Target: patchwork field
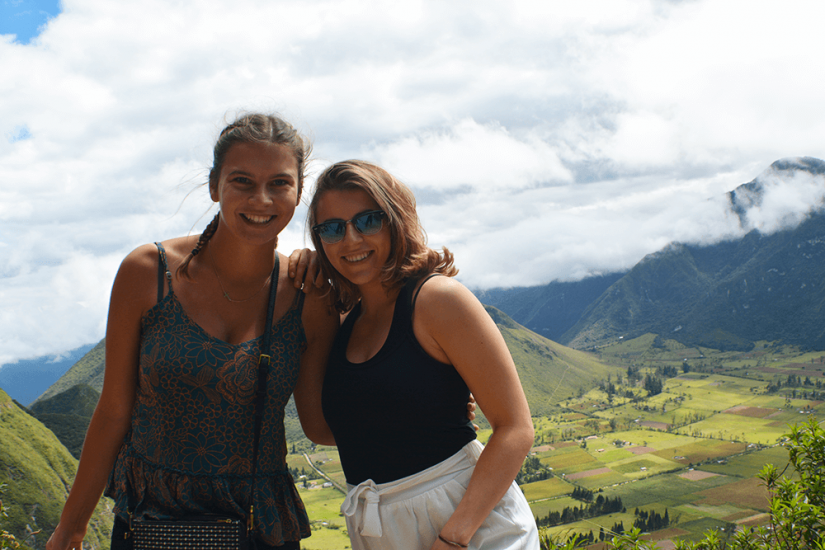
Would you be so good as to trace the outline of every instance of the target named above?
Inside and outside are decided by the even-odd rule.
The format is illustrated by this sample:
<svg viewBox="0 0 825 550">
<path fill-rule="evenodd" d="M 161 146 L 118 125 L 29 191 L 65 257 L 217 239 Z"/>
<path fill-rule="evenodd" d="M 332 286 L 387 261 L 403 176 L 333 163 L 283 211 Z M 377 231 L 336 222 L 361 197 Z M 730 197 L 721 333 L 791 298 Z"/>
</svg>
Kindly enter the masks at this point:
<svg viewBox="0 0 825 550">
<path fill-rule="evenodd" d="M 766 463 L 773 463 L 781 470 L 788 462 L 787 450 L 780 444 L 791 425 L 806 420 L 809 414 L 825 417 L 822 397 L 815 392 L 825 387 L 823 356 L 818 352 L 806 362 L 791 348 L 774 349 L 766 342 L 750 354 L 679 348 L 650 349 L 651 338 L 645 337 L 599 350 L 603 360 L 639 369 L 639 379 L 664 367 L 681 369 L 683 363 L 700 362 L 701 372 L 678 372 L 677 376 L 665 378 L 661 394 L 650 396 L 623 377 L 611 380 L 619 393 L 631 391 L 642 399 L 611 399 L 602 385 L 565 404 L 577 414 L 564 414 L 536 423 L 537 438 L 551 443 L 536 455 L 569 485 L 568 496 L 575 485 L 607 498 L 620 497 L 626 511 L 548 528 L 549 533 L 567 537 L 574 532 L 585 534 L 623 522 L 625 529 L 633 525 L 635 508 L 669 514 L 670 527 L 651 534 L 651 540 L 662 540 L 661 549 L 674 537 L 698 540 L 706 529 L 715 528 L 726 534 L 740 525 L 754 525 L 766 522 L 769 501 L 766 489 L 757 476 Z M 586 506 L 559 494 L 566 485 L 546 481 L 522 486 L 535 515 L 542 518 L 567 506 Z M 554 488 L 541 493 L 541 487 Z"/>
</svg>

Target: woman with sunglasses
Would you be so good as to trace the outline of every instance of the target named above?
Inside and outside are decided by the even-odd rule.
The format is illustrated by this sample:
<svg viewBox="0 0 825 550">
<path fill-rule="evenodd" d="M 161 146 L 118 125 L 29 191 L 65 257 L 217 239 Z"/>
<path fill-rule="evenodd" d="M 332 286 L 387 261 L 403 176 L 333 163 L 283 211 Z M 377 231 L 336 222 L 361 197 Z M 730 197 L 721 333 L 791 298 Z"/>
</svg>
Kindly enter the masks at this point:
<svg viewBox="0 0 825 550">
<path fill-rule="evenodd" d="M 112 288 L 107 327 L 104 387 L 86 435 L 78 472 L 57 526 L 47 544 L 47 550 L 80 550 L 90 517 L 103 491 L 114 500 L 113 550 L 133 548 L 132 519 L 178 520 L 186 517 L 219 514 L 243 521 L 259 548 L 298 549 L 301 538 L 310 536 L 309 520 L 285 462 L 284 406 L 293 392 L 302 424 L 311 440 L 333 442 L 324 424 L 319 401 L 323 371 L 339 319 L 318 292 L 300 293 L 287 278 L 287 262 L 276 249 L 279 233 L 287 226 L 301 197 L 309 144 L 290 124 L 274 116 L 253 114 L 241 117 L 223 130 L 214 147 L 214 159 L 208 182 L 209 195 L 221 210 L 200 236 L 181 237 L 139 247 L 123 260 Z M 271 355 L 264 383 L 259 385 L 259 356 Z M 263 404 L 261 421 L 255 420 L 258 403 Z M 260 427 L 259 445 L 255 446 L 255 425 Z M 265 326 L 272 345 L 265 349 Z M 264 397 L 255 396 L 260 386 Z"/>
<path fill-rule="evenodd" d="M 472 293 L 451 277 L 457 273 L 451 253 L 428 249 L 415 209 L 415 199 L 409 189 L 380 167 L 359 160 L 330 165 L 319 177 L 309 211 L 311 235 L 323 273 L 332 283 L 331 299 L 339 312 L 347 313 L 333 346 L 323 385 L 322 409 L 338 447 L 349 490 L 343 509 L 354 550 L 413 548 L 440 550 L 460 548 L 539 549 L 535 520 L 523 495 L 513 481 L 534 440 L 531 418 L 512 358 L 496 325 Z M 471 390 L 494 430 L 486 447 L 480 445 L 466 415 L 466 404 Z M 408 421 L 401 423 L 391 411 L 403 410 Z"/>
</svg>

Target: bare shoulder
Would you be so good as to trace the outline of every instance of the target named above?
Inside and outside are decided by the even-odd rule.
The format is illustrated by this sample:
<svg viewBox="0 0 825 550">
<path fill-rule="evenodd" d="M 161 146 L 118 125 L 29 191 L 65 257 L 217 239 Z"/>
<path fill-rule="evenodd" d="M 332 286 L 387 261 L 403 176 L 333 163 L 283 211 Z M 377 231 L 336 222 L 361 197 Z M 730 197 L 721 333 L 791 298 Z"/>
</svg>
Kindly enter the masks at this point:
<svg viewBox="0 0 825 550">
<path fill-rule="evenodd" d="M 125 277 L 131 279 L 141 279 L 150 274 L 156 274 L 159 260 L 157 247 L 153 244 L 145 244 L 136 248 L 125 257 L 121 264 L 118 274 L 118 278 Z"/>
<path fill-rule="evenodd" d="M 445 343 L 443 339 L 452 337 L 463 338 L 468 334 L 491 330 L 495 325 L 483 306 L 471 291 L 460 282 L 451 277 L 438 276 L 431 278 L 417 288 L 418 292 L 413 311 L 413 330 L 420 343 L 428 353 L 437 359 L 445 361 L 441 354 Z"/>
<path fill-rule="evenodd" d="M 490 350 L 490 342 L 502 343 L 499 331 L 484 307 L 471 291 L 462 284 L 451 277 L 440 276 L 429 279 L 421 287 L 413 312 L 413 331 L 420 345 L 432 357 L 442 362 L 452 364 L 464 376 L 464 367 L 477 363 L 481 358 L 473 353 L 484 355 Z"/>
<path fill-rule="evenodd" d="M 159 260 L 157 247 L 153 244 L 145 244 L 135 249 L 125 257 L 121 264 L 116 276 L 112 291 L 112 298 L 121 302 L 128 303 L 143 314 L 157 302 L 157 276 Z"/>
<path fill-rule="evenodd" d="M 483 306 L 471 291 L 453 277 L 441 276 L 436 276 L 418 284 L 416 288 L 418 294 L 415 304 L 415 314 L 429 317 L 434 313 L 436 317 L 443 318 L 445 314 L 462 315 L 470 311 L 484 311 Z"/>
</svg>

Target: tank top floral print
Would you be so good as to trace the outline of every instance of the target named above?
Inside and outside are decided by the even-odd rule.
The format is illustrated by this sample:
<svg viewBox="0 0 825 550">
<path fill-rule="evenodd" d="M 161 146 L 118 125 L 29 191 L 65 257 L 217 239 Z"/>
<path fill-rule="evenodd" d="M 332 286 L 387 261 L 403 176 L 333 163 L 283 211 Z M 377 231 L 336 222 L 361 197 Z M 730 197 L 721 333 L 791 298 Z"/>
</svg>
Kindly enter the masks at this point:
<svg viewBox="0 0 825 550">
<path fill-rule="evenodd" d="M 251 492 L 252 468 L 251 464 L 258 357 L 261 337 L 234 346 L 211 336 L 189 318 L 172 290 L 164 248 L 157 242 L 161 265 L 169 284 L 169 292 L 142 318 L 138 382 L 130 432 L 119 453 L 105 494 L 115 500 L 115 514 L 127 521 L 130 510 L 142 517 L 162 519 L 213 512 L 245 518 Z M 286 452 L 284 409 L 297 381 L 301 353 L 307 343 L 301 320 L 304 293 L 298 292 L 291 308 L 272 325 L 272 359 L 260 438 L 254 507 L 256 537 L 271 546 L 310 536 L 309 523 L 304 506 L 285 464 Z"/>
</svg>

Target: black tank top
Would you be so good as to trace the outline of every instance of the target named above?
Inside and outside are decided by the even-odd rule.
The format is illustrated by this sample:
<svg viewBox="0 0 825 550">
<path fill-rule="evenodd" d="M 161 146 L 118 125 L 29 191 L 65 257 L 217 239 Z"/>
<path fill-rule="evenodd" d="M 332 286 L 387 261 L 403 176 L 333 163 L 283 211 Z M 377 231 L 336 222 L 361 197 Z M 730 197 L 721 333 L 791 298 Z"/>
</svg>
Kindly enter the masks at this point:
<svg viewBox="0 0 825 550">
<path fill-rule="evenodd" d="M 324 415 L 335 437 L 347 482 L 356 485 L 368 479 L 381 484 L 414 474 L 439 463 L 457 452 L 476 437 L 472 424 L 467 418 L 466 407 L 469 397 L 468 387 L 453 366 L 436 361 L 424 351 L 414 336 L 411 317 L 413 305 L 411 295 L 417 281 L 412 280 L 405 284 L 396 301 L 391 328 L 384 344 L 375 356 L 363 363 L 351 363 L 346 358 L 346 350 L 354 323 L 360 312 L 360 303 L 355 306 L 338 332 L 331 354 L 323 386 L 322 402 Z"/>
</svg>

